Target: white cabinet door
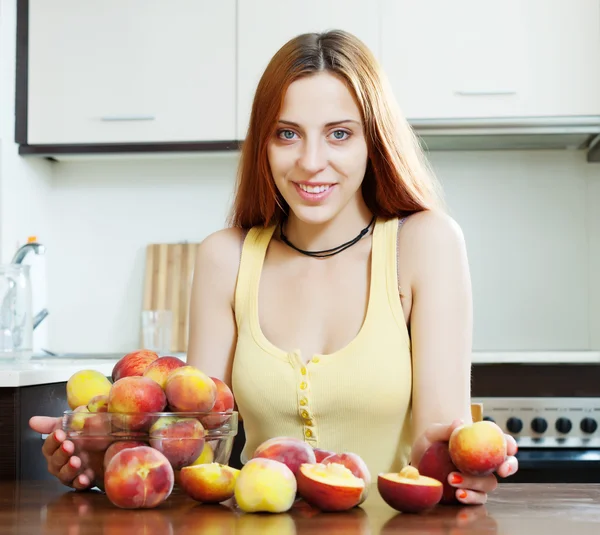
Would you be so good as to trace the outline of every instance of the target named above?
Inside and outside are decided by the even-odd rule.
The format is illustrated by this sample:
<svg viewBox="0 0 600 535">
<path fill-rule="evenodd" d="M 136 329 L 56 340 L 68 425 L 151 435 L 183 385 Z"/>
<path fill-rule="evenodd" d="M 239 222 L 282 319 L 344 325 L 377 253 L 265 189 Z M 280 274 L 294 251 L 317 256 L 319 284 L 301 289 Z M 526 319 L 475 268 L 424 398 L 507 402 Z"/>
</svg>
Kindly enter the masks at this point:
<svg viewBox="0 0 600 535">
<path fill-rule="evenodd" d="M 594 115 L 600 113 L 600 0 L 382 0 L 382 61 L 403 111 L 410 118 L 463 118 L 484 117 Z"/>
<path fill-rule="evenodd" d="M 110 143 L 198 141 L 235 139 L 235 0 L 102 0 L 94 1 L 68 0 L 30 0 L 28 86 L 28 144 Z"/>
<path fill-rule="evenodd" d="M 260 78 L 270 59 L 284 43 L 297 35 L 308 32 L 318 32 L 333 29 L 346 30 L 356 35 L 372 50 L 375 55 L 379 57 L 379 38 L 380 0 L 307 0 L 300 2 L 293 2 L 278 0 L 238 0 L 238 68 L 237 72 L 238 92 L 238 139 L 245 139 L 254 93 Z"/>
</svg>

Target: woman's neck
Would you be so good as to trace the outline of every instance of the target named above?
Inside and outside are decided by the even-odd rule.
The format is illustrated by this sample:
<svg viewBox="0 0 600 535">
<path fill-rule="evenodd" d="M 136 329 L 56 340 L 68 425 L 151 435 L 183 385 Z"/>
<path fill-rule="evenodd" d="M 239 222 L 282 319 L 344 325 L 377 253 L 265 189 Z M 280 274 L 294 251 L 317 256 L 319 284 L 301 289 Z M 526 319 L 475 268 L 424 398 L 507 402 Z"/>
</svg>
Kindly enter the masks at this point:
<svg viewBox="0 0 600 535">
<path fill-rule="evenodd" d="M 313 224 L 302 221 L 291 212 L 284 225 L 284 232 L 286 237 L 295 247 L 307 251 L 322 251 L 337 247 L 355 238 L 371 222 L 373 215 L 363 202 L 353 205 L 349 204 L 337 215 L 329 221 L 319 224 Z"/>
</svg>

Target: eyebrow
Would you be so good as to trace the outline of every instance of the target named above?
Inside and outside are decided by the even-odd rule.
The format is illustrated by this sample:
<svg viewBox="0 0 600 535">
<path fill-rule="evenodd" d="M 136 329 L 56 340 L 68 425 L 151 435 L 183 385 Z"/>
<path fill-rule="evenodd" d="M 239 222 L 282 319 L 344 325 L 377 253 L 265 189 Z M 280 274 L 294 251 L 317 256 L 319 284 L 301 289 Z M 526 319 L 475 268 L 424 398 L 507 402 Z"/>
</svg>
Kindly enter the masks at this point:
<svg viewBox="0 0 600 535">
<path fill-rule="evenodd" d="M 355 120 L 349 119 L 344 119 L 342 120 L 329 122 L 325 124 L 326 127 L 330 127 L 332 126 L 339 125 L 347 123 L 353 123 L 358 125 L 362 124 L 360 122 Z M 281 119 L 277 122 L 284 124 L 297 127 L 300 128 L 300 125 L 294 122 L 287 120 Z"/>
</svg>

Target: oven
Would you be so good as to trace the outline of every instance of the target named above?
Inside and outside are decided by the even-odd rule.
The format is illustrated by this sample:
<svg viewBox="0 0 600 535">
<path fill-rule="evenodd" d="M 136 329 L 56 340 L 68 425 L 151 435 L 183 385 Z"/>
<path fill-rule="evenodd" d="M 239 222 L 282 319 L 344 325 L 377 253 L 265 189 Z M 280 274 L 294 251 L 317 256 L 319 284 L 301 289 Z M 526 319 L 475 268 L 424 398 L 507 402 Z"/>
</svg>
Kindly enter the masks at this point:
<svg viewBox="0 0 600 535">
<path fill-rule="evenodd" d="M 600 366 L 568 364 L 554 365 L 496 365 L 474 366 L 473 379 L 473 401 L 483 404 L 483 419 L 493 421 L 516 439 L 518 446 L 519 471 L 508 479 L 498 478 L 498 482 L 600 483 Z"/>
</svg>

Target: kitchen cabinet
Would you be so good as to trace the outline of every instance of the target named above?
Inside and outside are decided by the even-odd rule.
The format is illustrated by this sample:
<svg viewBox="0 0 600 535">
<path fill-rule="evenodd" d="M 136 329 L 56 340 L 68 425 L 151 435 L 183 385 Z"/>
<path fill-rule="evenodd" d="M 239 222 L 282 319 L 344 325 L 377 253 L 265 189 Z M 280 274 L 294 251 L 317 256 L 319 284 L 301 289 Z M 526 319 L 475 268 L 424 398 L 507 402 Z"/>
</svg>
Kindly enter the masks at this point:
<svg viewBox="0 0 600 535">
<path fill-rule="evenodd" d="M 101 2 L 82 2 L 78 0 L 28 0 L 27 144 L 83 144 L 231 140 L 235 138 L 236 0 L 182 0 L 105 0 Z"/>
<path fill-rule="evenodd" d="M 237 135 L 238 139 L 245 139 L 253 99 L 257 84 L 270 59 L 283 44 L 296 35 L 307 32 L 318 32 L 331 29 L 343 29 L 355 34 L 378 56 L 379 46 L 380 0 L 309 0 L 302 2 L 283 2 L 279 0 L 239 0 L 238 5 L 238 52 L 237 75 L 238 92 L 237 103 Z"/>
<path fill-rule="evenodd" d="M 381 46 L 382 62 L 404 113 L 410 119 L 426 119 L 600 115 L 600 0 L 491 0 L 484 2 L 477 0 L 382 0 L 381 29 Z"/>
</svg>

